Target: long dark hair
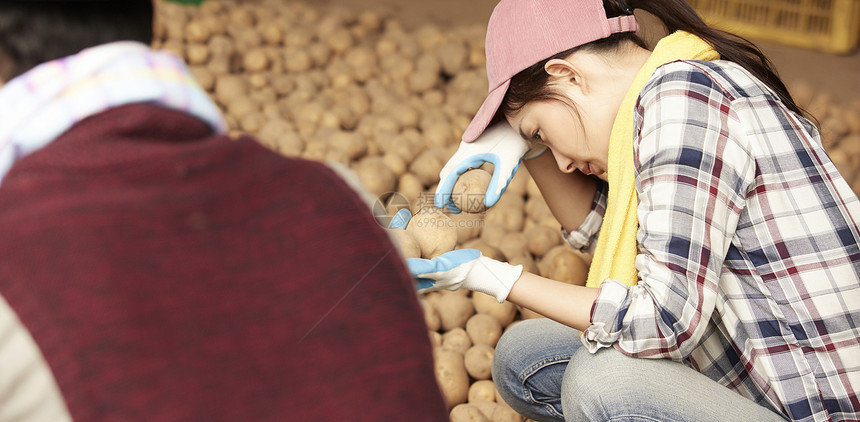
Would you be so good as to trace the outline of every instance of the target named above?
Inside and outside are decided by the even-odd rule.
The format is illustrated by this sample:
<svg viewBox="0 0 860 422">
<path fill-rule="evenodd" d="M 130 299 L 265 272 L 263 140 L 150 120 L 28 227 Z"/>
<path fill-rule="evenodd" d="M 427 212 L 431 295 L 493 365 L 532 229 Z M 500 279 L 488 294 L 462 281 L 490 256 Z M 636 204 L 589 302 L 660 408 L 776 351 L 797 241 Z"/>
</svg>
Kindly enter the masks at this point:
<svg viewBox="0 0 860 422">
<path fill-rule="evenodd" d="M 18 0 L 14 1 L 0 1 L 0 60 L 1 78 L 7 81 L 41 63 L 76 53 L 85 48 L 115 41 L 130 40 L 150 44 L 153 36 L 153 0 L 42 1 Z"/>
<path fill-rule="evenodd" d="M 773 90 L 790 110 L 802 115 L 806 114 L 796 103 L 775 70 L 773 65 L 757 46 L 744 38 L 708 26 L 688 3 L 684 0 L 603 0 L 607 17 L 615 17 L 632 13 L 632 9 L 641 9 L 661 19 L 669 33 L 682 30 L 698 36 L 711 45 L 720 55 L 721 59 L 737 63 Z M 499 111 L 502 116 L 514 113 L 523 107 L 528 102 L 538 100 L 564 100 L 547 85 L 549 76 L 544 69 L 544 65 L 551 59 L 566 57 L 576 51 L 584 49 L 599 52 L 617 50 L 626 40 L 644 48 L 646 44 L 640 37 L 632 33 L 618 33 L 603 39 L 567 50 L 525 69 L 512 78 L 508 91 Z"/>
</svg>

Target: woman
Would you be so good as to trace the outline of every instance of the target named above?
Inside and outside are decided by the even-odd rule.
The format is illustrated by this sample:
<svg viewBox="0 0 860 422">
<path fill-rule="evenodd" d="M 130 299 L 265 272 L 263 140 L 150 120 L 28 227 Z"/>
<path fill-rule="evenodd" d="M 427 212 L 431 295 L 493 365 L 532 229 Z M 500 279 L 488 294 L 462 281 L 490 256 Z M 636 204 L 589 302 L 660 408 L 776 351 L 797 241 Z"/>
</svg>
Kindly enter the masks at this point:
<svg viewBox="0 0 860 422">
<path fill-rule="evenodd" d="M 493 377 L 502 397 L 520 413 L 535 420 L 860 420 L 860 255 L 860 204 L 823 150 L 816 127 L 805 117 L 760 51 L 743 39 L 707 27 L 685 1 L 502 0 L 494 11 L 487 29 L 487 68 L 491 91 L 464 135 L 462 145 L 443 170 L 435 205 L 446 206 L 457 175 L 484 162 L 494 163 L 494 175 L 484 203 L 494 205 L 521 161 L 526 165 L 572 246 L 595 252 L 586 288 L 558 283 L 483 256 L 476 250 L 453 251 L 431 260 L 409 260 L 423 290 L 468 288 L 536 310 L 552 320 L 526 320 L 505 333 L 496 350 Z M 660 17 L 670 33 L 650 52 L 635 32 L 634 7 Z"/>
</svg>

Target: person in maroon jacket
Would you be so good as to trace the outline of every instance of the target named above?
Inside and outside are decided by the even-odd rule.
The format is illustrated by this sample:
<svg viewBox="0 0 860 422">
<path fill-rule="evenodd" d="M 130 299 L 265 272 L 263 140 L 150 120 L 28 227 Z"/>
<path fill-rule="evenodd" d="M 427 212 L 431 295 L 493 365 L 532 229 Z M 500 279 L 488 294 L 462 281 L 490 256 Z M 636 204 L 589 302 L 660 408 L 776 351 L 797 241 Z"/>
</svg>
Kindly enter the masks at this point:
<svg viewBox="0 0 860 422">
<path fill-rule="evenodd" d="M 447 412 L 433 372 L 432 352 L 411 276 L 386 233 L 348 182 L 325 164 L 281 157 L 248 138 L 228 140 L 220 114 L 177 57 L 150 49 L 153 10 L 150 0 L 0 3 L 0 141 L 0 420 L 159 421 L 197 420 L 446 421 Z"/>
</svg>

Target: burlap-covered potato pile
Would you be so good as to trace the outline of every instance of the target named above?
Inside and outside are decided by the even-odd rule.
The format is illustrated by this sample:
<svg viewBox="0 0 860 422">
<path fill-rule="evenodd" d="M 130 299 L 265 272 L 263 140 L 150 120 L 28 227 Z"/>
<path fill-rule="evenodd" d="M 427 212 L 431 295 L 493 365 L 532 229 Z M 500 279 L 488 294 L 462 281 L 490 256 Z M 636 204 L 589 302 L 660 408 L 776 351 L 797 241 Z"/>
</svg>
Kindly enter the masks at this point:
<svg viewBox="0 0 860 422">
<path fill-rule="evenodd" d="M 341 8 L 323 9 L 303 3 L 274 0 L 249 1 L 209 0 L 196 7 L 158 1 L 155 46 L 184 57 L 198 81 L 223 111 L 233 134 L 248 133 L 270 148 L 284 155 L 338 162 L 351 168 L 368 191 L 387 202 L 386 192 L 399 192 L 406 201 L 384 203 L 389 215 L 406 206 L 413 213 L 428 212 L 442 166 L 456 149 L 461 135 L 487 93 L 483 25 L 445 28 L 429 24 L 409 29 L 383 11 L 352 12 Z M 522 167 L 497 206 L 485 211 L 474 199 L 460 206 L 473 213 L 440 215 L 453 230 L 445 233 L 417 234 L 409 230 L 392 230 L 405 256 L 430 257 L 454 248 L 477 248 L 490 257 L 522 265 L 529 271 L 569 283 L 584 284 L 590 258 L 563 244 L 558 225 L 526 170 Z M 422 295 L 426 321 L 435 350 L 437 377 L 456 421 L 523 421 L 498 396 L 490 378 L 490 367 L 496 343 L 507 326 L 538 315 L 479 293 L 445 291 Z M 835 103 L 827 93 L 817 93 L 801 82 L 790 85 L 800 104 L 816 115 L 822 126 L 822 137 L 837 167 L 856 191 L 860 186 L 860 101 L 847 105 Z M 487 181 L 478 173 L 463 189 L 472 189 Z M 433 240 L 421 244 L 415 235 Z"/>
</svg>

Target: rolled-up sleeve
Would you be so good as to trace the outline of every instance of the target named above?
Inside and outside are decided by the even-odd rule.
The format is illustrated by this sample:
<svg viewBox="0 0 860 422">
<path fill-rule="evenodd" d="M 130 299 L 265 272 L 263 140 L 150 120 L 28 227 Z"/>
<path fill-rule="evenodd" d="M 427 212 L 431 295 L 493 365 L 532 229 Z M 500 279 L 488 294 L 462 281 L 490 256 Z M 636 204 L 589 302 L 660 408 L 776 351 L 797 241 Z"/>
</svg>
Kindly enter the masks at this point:
<svg viewBox="0 0 860 422">
<path fill-rule="evenodd" d="M 684 360 L 698 345 L 715 309 L 720 273 L 743 207 L 746 193 L 754 178 L 754 161 L 732 108 L 732 99 L 706 74 L 688 62 L 679 62 L 660 67 L 642 92 L 636 107 L 636 126 L 639 130 L 633 142 L 637 182 L 639 230 L 636 235 L 640 250 L 635 262 L 640 280 L 633 288 L 611 279 L 603 283 L 591 311 L 592 325 L 583 332 L 582 341 L 592 352 L 604 347 L 615 347 L 627 355 Z"/>
<path fill-rule="evenodd" d="M 608 187 L 605 181 L 595 178 L 597 187 L 590 210 L 583 222 L 576 230 L 570 231 L 563 228 L 561 230 L 562 237 L 569 246 L 582 252 L 592 252 L 596 244 L 596 239 L 601 228 L 606 208 Z"/>
</svg>

